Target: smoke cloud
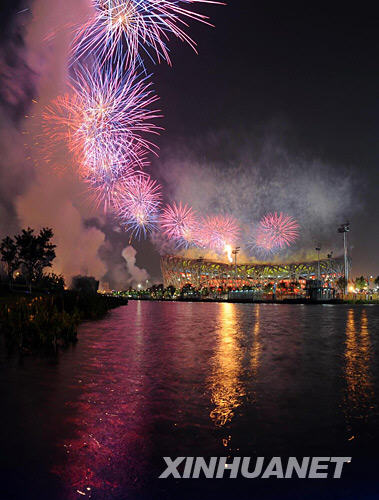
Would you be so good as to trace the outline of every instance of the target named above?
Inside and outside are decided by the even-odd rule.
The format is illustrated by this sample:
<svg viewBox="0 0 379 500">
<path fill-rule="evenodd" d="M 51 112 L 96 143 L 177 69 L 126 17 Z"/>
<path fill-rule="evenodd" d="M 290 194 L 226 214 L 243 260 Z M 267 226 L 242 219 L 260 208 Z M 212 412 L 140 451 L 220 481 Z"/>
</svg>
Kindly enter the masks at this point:
<svg viewBox="0 0 379 500">
<path fill-rule="evenodd" d="M 52 271 L 64 274 L 67 284 L 75 274 L 88 274 L 102 280 L 107 287 L 124 288 L 131 283 L 148 278 L 147 272 L 136 267 L 132 246 L 125 249 L 125 259 L 121 254 L 127 239 L 127 235 L 118 235 L 118 228 L 108 222 L 103 214 L 98 212 L 88 198 L 86 188 L 73 173 L 70 156 L 64 147 L 51 144 L 41 130 L 41 116 L 45 107 L 60 94 L 68 92 L 69 50 L 75 27 L 84 22 L 92 13 L 92 0 L 67 0 L 64 4 L 47 0 L 37 0 L 33 2 L 19 2 L 13 6 L 6 22 L 7 29 L 3 31 L 0 50 L 0 146 L 4 160 L 0 159 L 0 235 L 12 234 L 21 227 L 30 226 L 38 231 L 42 227 L 53 227 L 57 254 Z M 46 162 L 46 149 L 49 154 Z"/>
<path fill-rule="evenodd" d="M 106 289 L 112 289 L 123 290 L 130 286 L 135 287 L 140 283 L 145 284 L 147 279 L 151 281 L 148 272 L 144 269 L 137 266 L 136 261 L 137 250 L 133 246 L 129 245 L 123 248 L 124 241 L 123 234 L 113 231 L 108 237 L 107 241 L 101 246 L 99 253 L 103 262 L 107 264 L 107 271 L 103 278 L 103 287 Z M 107 234 L 107 230 L 104 227 L 104 230 Z"/>
<path fill-rule="evenodd" d="M 31 162 L 27 161 L 23 146 L 24 139 L 20 129 L 22 121 L 29 107 L 35 91 L 36 78 L 32 69 L 28 66 L 24 41 L 25 26 L 30 18 L 30 12 L 27 11 L 21 14 L 16 13 L 25 6 L 22 2 L 16 2 L 6 10 L 4 6 L 3 13 L 8 13 L 8 20 L 5 15 L 5 25 L 1 26 L 0 41 L 0 148 L 1 152 L 0 165 L 0 235 L 4 235 L 8 232 L 17 229 L 17 217 L 13 202 L 14 197 L 24 192 L 33 176 L 33 168 Z"/>
<path fill-rule="evenodd" d="M 58 274 L 63 274 L 69 285 L 72 277 L 79 274 L 86 275 L 90 274 L 100 279 L 106 272 L 106 267 L 99 255 L 99 249 L 105 240 L 105 234 L 95 227 L 85 227 L 80 211 L 75 207 L 70 198 L 72 191 L 70 184 L 65 180 L 54 175 L 45 175 L 34 182 L 26 194 L 18 198 L 16 205 L 21 226 L 25 227 L 29 226 L 34 228 L 38 231 L 41 227 L 47 226 L 54 229 L 54 241 L 57 246 L 56 251 L 57 256 L 53 264 L 53 271 Z"/>
<path fill-rule="evenodd" d="M 242 233 L 239 243 L 242 253 L 240 258 L 250 261 L 268 260 L 247 250 L 247 243 L 262 216 L 269 212 L 284 212 L 296 218 L 301 227 L 301 234 L 297 244 L 275 256 L 268 257 L 272 261 L 315 258 L 315 246 L 321 245 L 324 254 L 334 251 L 335 255 L 341 253 L 341 242 L 336 233 L 337 226 L 360 207 L 353 198 L 353 186 L 356 182 L 346 168 L 333 166 L 293 150 L 273 129 L 264 134 L 248 135 L 243 139 L 236 140 L 233 132 L 214 133 L 196 142 L 177 147 L 175 151 L 165 150 L 158 166 L 160 177 L 170 200 L 181 201 L 190 205 L 200 214 L 229 214 L 234 216 L 240 224 Z M 173 247 L 159 234 L 154 234 L 154 240 L 161 253 L 169 253 Z M 198 249 L 184 252 L 187 256 L 196 257 L 206 255 L 209 259 L 218 257 Z"/>
<path fill-rule="evenodd" d="M 90 13 L 90 0 L 68 0 L 63 7 L 58 3 L 52 3 L 47 0 L 38 0 L 33 10 L 33 18 L 30 24 L 26 39 L 28 65 L 38 77 L 36 85 L 36 97 L 33 101 L 33 107 L 24 125 L 28 148 L 35 165 L 35 177 L 24 194 L 18 197 L 16 205 L 20 225 L 33 227 L 37 230 L 45 225 L 53 228 L 57 257 L 54 262 L 53 271 L 64 275 L 68 284 L 75 274 L 90 274 L 101 280 L 106 271 L 106 267 L 99 257 L 99 249 L 105 240 L 105 235 L 98 229 L 85 226 L 85 218 L 89 216 L 88 207 L 80 201 L 80 195 L 84 190 L 68 169 L 70 156 L 63 151 L 55 150 L 54 161 L 49 164 L 45 162 L 41 146 L 42 140 L 40 134 L 40 117 L 45 106 L 60 93 L 67 91 L 68 64 L 68 54 L 74 26 L 84 20 Z"/>
<path fill-rule="evenodd" d="M 123 250 L 122 255 L 127 265 L 127 268 L 130 274 L 130 281 L 134 286 L 139 283 L 144 282 L 149 278 L 147 271 L 136 266 L 136 256 L 137 252 L 133 247 L 129 245 Z"/>
</svg>

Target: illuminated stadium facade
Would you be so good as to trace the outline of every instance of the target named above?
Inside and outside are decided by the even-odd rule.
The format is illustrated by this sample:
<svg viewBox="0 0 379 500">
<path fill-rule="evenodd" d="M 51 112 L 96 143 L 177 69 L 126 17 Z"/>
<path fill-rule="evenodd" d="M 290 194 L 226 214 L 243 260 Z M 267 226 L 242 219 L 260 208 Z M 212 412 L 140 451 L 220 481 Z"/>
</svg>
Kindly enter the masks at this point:
<svg viewBox="0 0 379 500">
<path fill-rule="evenodd" d="M 318 279 L 318 263 L 320 267 L 320 278 L 324 281 L 335 282 L 339 277 L 344 276 L 344 257 L 323 259 L 319 261 L 301 262 L 282 264 L 231 264 L 201 259 L 191 259 L 179 256 L 167 255 L 161 258 L 161 268 L 165 287 L 172 286 L 179 288 L 189 284 L 198 289 L 205 288 L 241 288 L 245 286 L 260 287 L 271 283 L 286 282 L 300 282 L 304 283 L 308 280 Z"/>
</svg>

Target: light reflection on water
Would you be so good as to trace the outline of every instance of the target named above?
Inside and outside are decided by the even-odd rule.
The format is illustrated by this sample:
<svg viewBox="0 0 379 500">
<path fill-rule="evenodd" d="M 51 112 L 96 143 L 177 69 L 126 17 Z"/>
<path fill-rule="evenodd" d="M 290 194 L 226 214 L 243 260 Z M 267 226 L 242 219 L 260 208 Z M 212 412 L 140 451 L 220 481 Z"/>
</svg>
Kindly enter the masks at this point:
<svg viewBox="0 0 379 500">
<path fill-rule="evenodd" d="M 210 413 L 210 417 L 216 426 L 223 426 L 232 419 L 235 409 L 241 405 L 243 396 L 245 395 L 245 389 L 240 379 L 242 366 L 241 365 L 241 352 L 237 340 L 239 333 L 239 328 L 236 319 L 236 315 L 237 311 L 233 304 L 226 303 L 222 303 L 220 309 L 220 329 L 217 342 L 216 353 L 211 363 L 212 369 L 212 374 L 209 380 L 211 395 L 211 400 L 214 408 Z"/>
<path fill-rule="evenodd" d="M 345 372 L 347 389 L 344 407 L 346 418 L 348 431 L 352 433 L 351 439 L 355 438 L 354 431 L 355 424 L 360 421 L 366 421 L 375 408 L 375 397 L 371 369 L 372 365 L 371 360 L 372 352 L 370 334 L 368 327 L 368 321 L 366 308 L 359 312 L 349 308 L 346 325 L 346 344 L 345 355 L 346 363 Z"/>
<path fill-rule="evenodd" d="M 310 455 L 315 454 L 345 456 L 353 445 L 356 453 L 378 442 L 379 416 L 375 397 L 378 392 L 379 308 L 340 306 L 333 307 L 253 304 L 164 303 L 130 302 L 128 306 L 112 311 L 104 320 L 83 324 L 80 328 L 78 346 L 60 354 L 58 363 L 26 358 L 21 366 L 2 352 L 0 382 L 4 396 L 3 418 L 7 423 L 0 431 L 7 462 L 4 466 L 1 479 L 6 484 L 10 470 L 35 487 L 40 499 L 113 498 L 120 500 L 133 497 L 135 491 L 144 491 L 146 474 L 151 474 L 162 456 L 223 456 L 226 445 L 228 455 Z M 45 474 L 52 483 L 51 488 L 57 488 L 55 496 L 36 484 Z M 31 445 L 23 455 L 15 452 L 25 441 Z M 31 473 L 25 465 L 31 462 L 35 468 Z M 13 426 L 17 433 L 7 432 Z"/>
<path fill-rule="evenodd" d="M 258 370 L 260 354 L 262 348 L 260 340 L 260 308 L 257 308 L 255 314 L 255 318 L 253 330 L 253 341 L 251 353 L 251 359 L 252 379 L 256 379 L 258 375 Z"/>
</svg>

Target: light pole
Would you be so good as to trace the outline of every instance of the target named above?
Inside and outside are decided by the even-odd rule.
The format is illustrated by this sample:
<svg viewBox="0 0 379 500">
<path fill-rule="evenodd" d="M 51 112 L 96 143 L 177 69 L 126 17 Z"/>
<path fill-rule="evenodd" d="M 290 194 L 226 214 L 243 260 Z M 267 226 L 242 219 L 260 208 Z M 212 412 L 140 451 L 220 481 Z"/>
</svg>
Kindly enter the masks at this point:
<svg viewBox="0 0 379 500">
<path fill-rule="evenodd" d="M 317 274 L 317 278 L 319 282 L 320 280 L 320 252 L 321 248 L 322 247 L 318 246 L 314 249 L 317 251 L 318 255 L 318 261 Z"/>
<path fill-rule="evenodd" d="M 235 247 L 232 251 L 233 256 L 234 254 L 235 260 L 235 281 L 237 287 L 237 254 L 239 253 L 240 249 L 240 247 Z"/>
<path fill-rule="evenodd" d="M 350 230 L 350 224 L 351 223 L 347 222 L 345 224 L 341 224 L 338 230 L 339 233 L 343 233 L 344 243 L 344 270 L 345 284 L 345 288 L 344 293 L 347 294 L 347 290 L 349 277 L 348 260 L 347 238 L 347 234 Z"/>
<path fill-rule="evenodd" d="M 204 260 L 204 258 L 202 256 L 197 259 L 198 264 L 197 268 L 198 272 L 198 277 L 197 275 L 198 281 L 198 288 L 200 291 L 201 283 L 201 266 Z"/>
<path fill-rule="evenodd" d="M 370 289 L 370 279 L 373 279 L 373 276 L 371 275 L 369 275 L 367 279 L 367 286 L 369 292 Z"/>
</svg>

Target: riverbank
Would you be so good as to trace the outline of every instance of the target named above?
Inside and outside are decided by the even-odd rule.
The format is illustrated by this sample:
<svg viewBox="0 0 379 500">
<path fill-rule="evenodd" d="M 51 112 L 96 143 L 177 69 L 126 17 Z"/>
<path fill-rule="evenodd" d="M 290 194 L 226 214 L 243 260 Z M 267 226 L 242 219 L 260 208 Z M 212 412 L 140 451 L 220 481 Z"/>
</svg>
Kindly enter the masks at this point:
<svg viewBox="0 0 379 500">
<path fill-rule="evenodd" d="M 10 293 L 0 298 L 0 331 L 4 334 L 7 344 L 11 347 L 16 347 L 22 351 L 44 350 L 55 351 L 61 347 L 77 341 L 77 327 L 81 321 L 98 319 L 102 317 L 111 309 L 128 303 L 127 298 L 115 297 L 98 294 L 82 294 L 72 291 L 65 291 L 61 293 L 49 295 L 43 294 L 36 294 L 30 295 Z"/>
</svg>

